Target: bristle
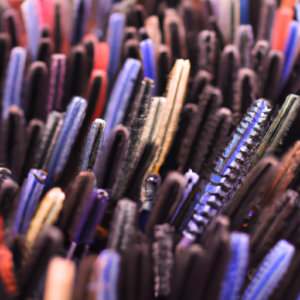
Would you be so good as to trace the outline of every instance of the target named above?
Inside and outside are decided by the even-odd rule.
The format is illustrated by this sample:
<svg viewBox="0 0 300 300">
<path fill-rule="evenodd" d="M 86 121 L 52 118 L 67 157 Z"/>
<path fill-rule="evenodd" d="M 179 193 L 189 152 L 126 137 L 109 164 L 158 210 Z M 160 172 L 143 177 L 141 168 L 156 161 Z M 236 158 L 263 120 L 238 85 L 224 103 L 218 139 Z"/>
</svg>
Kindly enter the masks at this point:
<svg viewBox="0 0 300 300">
<path fill-rule="evenodd" d="M 47 114 L 49 114 L 53 109 L 58 111 L 62 110 L 62 104 L 64 89 L 65 78 L 66 66 L 66 56 L 63 54 L 53 54 L 51 57 L 51 64 L 49 84 L 49 89 L 47 103 Z"/>
<path fill-rule="evenodd" d="M 113 219 L 110 230 L 107 247 L 108 249 L 112 249 L 122 253 L 126 251 L 126 250 L 134 240 L 136 233 L 136 229 L 137 205 L 132 201 L 128 199 L 119 200 L 114 212 Z"/>
<path fill-rule="evenodd" d="M 164 224 L 160 225 L 156 225 L 154 229 L 154 238 L 155 240 L 152 246 L 152 254 L 154 262 L 154 283 L 155 297 L 164 296 L 168 296 L 171 291 L 171 284 L 172 276 L 174 265 L 174 257 L 172 252 L 173 244 L 172 234 L 174 230 L 169 224 Z"/>
</svg>

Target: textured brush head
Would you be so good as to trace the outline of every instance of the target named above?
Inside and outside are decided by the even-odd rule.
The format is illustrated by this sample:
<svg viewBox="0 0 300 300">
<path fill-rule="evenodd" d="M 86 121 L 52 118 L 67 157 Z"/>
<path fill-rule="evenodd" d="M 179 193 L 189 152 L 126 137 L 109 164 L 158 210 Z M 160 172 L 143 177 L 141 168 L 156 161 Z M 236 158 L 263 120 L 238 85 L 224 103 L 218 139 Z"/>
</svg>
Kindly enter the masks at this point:
<svg viewBox="0 0 300 300">
<path fill-rule="evenodd" d="M 58 224 L 58 227 L 66 234 L 68 233 L 70 228 L 74 228 L 78 222 L 85 204 L 88 200 L 92 192 L 95 183 L 95 179 L 92 173 L 88 172 L 81 172 L 76 177 L 66 192 L 66 198 L 61 214 Z"/>
<path fill-rule="evenodd" d="M 74 145 L 78 139 L 79 132 L 82 126 L 83 121 L 85 118 L 85 114 L 87 106 L 86 100 L 80 97 L 74 97 L 71 103 L 68 107 L 68 109 L 62 125 L 58 135 L 57 140 L 52 152 L 47 169 L 48 174 L 47 179 L 49 185 L 51 181 L 62 178 L 62 180 L 68 181 L 70 173 L 73 175 L 71 171 L 63 176 L 62 175 L 64 171 L 67 172 L 66 167 L 71 155 Z M 76 149 L 80 152 L 79 154 L 79 158 L 81 153 L 81 149 Z M 76 168 L 77 166 L 73 164 L 72 168 Z"/>
<path fill-rule="evenodd" d="M 211 74 L 214 77 L 216 64 L 218 45 L 217 44 L 217 40 L 215 32 L 213 31 L 203 30 L 205 31 L 201 31 L 198 35 L 198 47 L 199 51 L 198 62 L 198 68 L 202 70 L 204 70 Z"/>
<path fill-rule="evenodd" d="M 124 254 L 122 259 L 121 266 L 121 270 L 119 280 L 119 294 L 120 300 L 129 298 L 135 300 L 141 299 L 150 300 L 154 300 L 153 265 L 149 245 L 146 243 L 139 244 L 135 244 L 130 246 Z"/>
<path fill-rule="evenodd" d="M 274 154 L 278 156 L 282 156 L 290 146 L 292 146 L 299 137 L 296 128 L 298 128 L 298 124 L 297 117 L 299 113 L 300 104 L 300 100 L 298 96 L 294 95 L 289 95 L 281 108 L 278 113 L 275 111 L 276 114 L 264 138 L 258 151 L 257 160 L 265 153 L 263 152 Z"/>
<path fill-rule="evenodd" d="M 102 218 L 104 214 L 109 197 L 108 193 L 104 190 L 100 189 L 94 189 L 91 194 L 89 198 L 86 202 L 82 211 L 80 218 L 75 227 L 69 229 L 69 235 L 72 241 L 78 244 L 82 244 L 89 245 L 93 243 L 94 238 L 97 226 L 101 223 Z"/>
<path fill-rule="evenodd" d="M 23 184 L 22 190 L 19 197 L 14 219 L 13 227 L 12 229 L 14 233 L 26 234 L 30 224 L 31 219 L 34 215 L 39 203 L 42 192 L 43 192 L 44 184 L 46 177 L 43 173 L 37 170 L 33 169 L 29 172 L 27 179 Z"/>
<path fill-rule="evenodd" d="M 38 53 L 37 60 L 43 62 L 44 62 L 48 69 L 50 68 L 50 63 L 52 52 L 52 41 L 50 37 L 44 37 L 40 39 Z"/>
<path fill-rule="evenodd" d="M 26 299 L 26 297 L 30 297 L 37 286 L 42 275 L 45 271 L 50 260 L 52 256 L 57 254 L 61 247 L 62 247 L 63 237 L 59 229 L 54 227 L 50 226 L 41 234 L 35 242 L 33 246 L 32 251 L 25 265 L 21 271 L 21 281 L 19 287 L 19 295 L 18 295 L 20 299 Z"/>
<path fill-rule="evenodd" d="M 142 60 L 140 49 L 140 43 L 138 39 L 132 39 L 134 38 L 127 40 L 124 44 L 123 54 L 123 58 L 122 61 L 125 62 L 127 58 L 131 58 L 139 60 Z"/>
<path fill-rule="evenodd" d="M 257 41 L 252 50 L 251 55 L 251 67 L 255 73 L 256 75 L 257 94 L 260 98 L 261 97 L 263 92 L 262 89 L 264 85 L 265 73 L 265 65 L 267 57 L 269 52 L 270 46 L 269 42 L 262 40 L 261 41 Z"/>
<path fill-rule="evenodd" d="M 156 197 L 154 207 L 149 218 L 146 231 L 148 237 L 152 239 L 154 232 L 154 226 L 159 224 L 163 224 L 165 222 L 169 222 L 174 214 L 182 199 L 185 186 L 185 181 L 184 177 L 180 173 L 174 172 L 170 172 L 167 176 L 162 185 Z"/>
<path fill-rule="evenodd" d="M 164 163 L 160 169 L 160 174 L 166 174 L 168 171 L 173 170 L 183 171 L 187 159 L 189 154 L 190 149 L 192 145 L 194 136 L 195 136 L 197 127 L 197 118 L 199 113 L 198 108 L 195 104 L 191 104 L 187 103 L 183 108 L 181 113 L 177 131 L 174 137 L 172 145 L 168 154 L 165 159 Z"/>
<path fill-rule="evenodd" d="M 132 119 L 130 127 L 130 139 L 127 153 L 116 183 L 111 193 L 111 197 L 114 202 L 123 197 L 128 184 L 132 180 L 132 176 L 138 162 L 138 158 L 140 157 L 142 149 L 148 138 L 148 134 L 143 136 L 144 127 L 147 121 L 148 116 L 151 103 L 151 96 L 154 86 L 154 82 L 150 79 L 145 78 L 143 81 L 139 93 L 135 102 L 135 112 L 132 113 Z"/>
<path fill-rule="evenodd" d="M 244 115 L 248 110 L 251 106 L 255 100 L 257 95 L 257 81 L 256 74 L 251 69 L 241 68 L 238 73 L 238 77 L 236 83 L 235 93 L 234 98 L 234 102 L 232 107 L 232 111 L 235 113 L 240 113 L 238 114 Z"/>
<path fill-rule="evenodd" d="M 268 254 L 262 262 L 256 272 L 246 290 L 244 294 L 242 299 L 252 299 L 257 296 L 259 297 L 268 298 L 278 283 L 285 274 L 291 262 L 295 252 L 295 247 L 291 244 L 284 240 L 280 240 L 272 250 Z M 274 268 L 276 268 L 276 272 L 273 272 Z M 262 286 L 261 282 L 265 282 Z"/>
<path fill-rule="evenodd" d="M 220 90 L 210 85 L 207 85 L 199 97 L 198 102 L 198 114 L 197 118 L 195 122 L 193 134 L 192 139 L 192 143 L 186 165 L 184 167 L 184 172 L 191 168 L 194 172 L 199 173 L 204 162 L 205 157 L 208 153 L 208 147 L 211 142 L 210 138 L 213 131 L 210 126 L 210 122 L 217 110 L 221 105 L 223 101 L 222 95 Z"/>
<path fill-rule="evenodd" d="M 38 61 L 40 62 L 35 62 L 31 64 L 28 72 L 28 77 L 29 83 L 27 93 L 27 97 L 25 105 L 26 106 L 25 113 L 27 122 L 30 122 L 33 118 L 37 118 L 43 121 L 46 121 L 47 115 L 47 104 L 45 100 L 46 95 L 45 92 L 47 87 L 48 75 L 47 67 L 45 63 Z"/>
<path fill-rule="evenodd" d="M 80 0 L 76 0 L 74 4 L 74 15 L 73 19 L 72 32 L 71 41 L 72 45 L 76 45 L 79 44 L 87 29 L 90 12 L 92 3 L 93 2 L 89 0 L 87 1 Z"/>
<path fill-rule="evenodd" d="M 194 244 L 189 247 L 183 248 L 177 246 L 175 256 L 175 266 L 173 283 L 172 290 L 170 296 L 170 300 L 190 299 L 192 300 L 201 299 L 205 285 L 207 273 L 207 254 L 203 247 L 198 244 Z"/>
<path fill-rule="evenodd" d="M 166 45 L 170 48 L 172 55 L 172 61 L 174 64 L 176 60 L 181 58 L 184 59 L 187 57 L 186 40 L 186 35 L 183 23 L 181 18 L 179 14 L 173 9 L 165 9 L 165 17 L 163 23 L 164 37 Z"/>
<path fill-rule="evenodd" d="M 97 155 L 102 147 L 103 136 L 104 134 L 106 123 L 104 120 L 100 119 L 95 119 L 95 120 L 92 124 L 88 135 L 83 155 L 81 170 L 82 171 L 92 171 L 94 168 L 95 163 Z"/>
<path fill-rule="evenodd" d="M 167 45 L 161 44 L 160 44 L 158 48 L 157 69 L 157 75 L 158 73 L 157 82 L 157 95 L 160 96 L 164 95 L 168 79 L 169 73 L 171 69 L 171 54 L 170 49 Z"/>
<path fill-rule="evenodd" d="M 0 194 L 0 215 L 2 216 L 4 223 L 4 228 L 7 227 L 7 226 L 13 215 L 13 211 L 15 206 L 15 199 L 19 191 L 19 187 L 17 183 L 10 178 L 5 176 L 5 177 L 1 183 Z"/>
<path fill-rule="evenodd" d="M 276 0 L 270 0 L 266 1 L 262 1 L 259 16 L 259 20 L 257 34 L 257 40 L 264 40 L 269 41 L 271 40 L 272 28 L 272 24 L 273 24 L 277 6 Z"/>
<path fill-rule="evenodd" d="M 58 136 L 58 133 L 61 127 L 63 120 L 63 114 L 59 113 L 55 111 L 52 111 L 48 116 L 46 124 L 45 124 L 40 143 L 36 152 L 36 154 L 33 166 L 35 167 L 33 168 L 45 170 L 55 143 Z"/>
<path fill-rule="evenodd" d="M 240 53 L 241 63 L 241 67 L 244 68 L 250 68 L 251 62 L 251 50 L 254 43 L 253 31 L 251 25 L 240 25 L 237 30 L 236 43 Z"/>
<path fill-rule="evenodd" d="M 220 63 L 220 67 L 218 81 L 218 87 L 222 90 L 224 102 L 223 106 L 227 108 L 232 109 L 234 98 L 234 88 L 237 80 L 238 74 L 238 70 L 240 66 L 240 56 L 239 51 L 237 47 L 232 45 L 227 45 L 224 49 L 221 56 Z"/>
<path fill-rule="evenodd" d="M 15 9 L 8 9 L 2 14 L 3 26 L 4 32 L 7 32 L 9 35 L 11 40 L 11 44 L 12 48 L 19 46 L 21 41 L 21 34 L 22 25 L 21 27 L 22 22 L 18 13 Z"/>
<path fill-rule="evenodd" d="M 4 86 L 3 96 L 2 103 L 2 118 L 6 118 L 8 114 L 8 111 L 11 105 L 17 105 L 19 108 L 21 105 L 21 98 L 22 84 L 24 73 L 26 59 L 27 53 L 26 49 L 21 47 L 15 47 L 11 52 L 8 67 L 6 74 Z"/>
<path fill-rule="evenodd" d="M 132 39 L 138 39 L 138 35 L 137 30 L 135 27 L 131 26 L 129 26 L 127 25 L 124 30 L 124 47 L 126 42 Z"/>
<path fill-rule="evenodd" d="M 116 126 L 125 122 L 126 122 L 126 114 L 131 106 L 130 104 L 134 101 L 139 83 L 139 79 L 141 68 L 141 61 L 132 58 L 128 58 L 119 74 L 115 83 L 112 91 L 110 95 L 107 107 L 105 112 L 104 119 L 107 123 L 107 131 L 109 132 Z"/>
<path fill-rule="evenodd" d="M 67 61 L 66 70 L 66 81 L 64 95 L 64 99 L 62 109 L 65 110 L 71 100 L 73 96 L 84 96 L 87 82 L 86 61 L 87 57 L 85 48 L 81 45 L 71 48 L 71 50 Z"/>
<path fill-rule="evenodd" d="M 186 225 L 186 228 L 183 232 L 186 237 L 191 240 L 195 239 L 197 235 L 202 234 L 204 229 L 207 224 L 233 195 L 238 185 L 245 175 L 254 159 L 259 145 L 266 131 L 268 123 L 268 118 L 271 111 L 271 106 L 266 100 L 260 99 L 255 102 L 249 110 L 247 114 L 231 137 L 230 142 L 218 160 L 215 168 L 210 177 L 210 181 L 205 186 L 203 194 L 197 197 L 198 209 L 194 211 Z"/>
<path fill-rule="evenodd" d="M 110 55 L 108 69 L 108 82 L 112 82 L 119 68 L 123 37 L 123 32 L 125 25 L 125 15 L 122 13 L 117 12 L 113 12 L 110 16 L 109 18 L 107 32 L 107 42 L 109 46 L 110 51 Z"/>
<path fill-rule="evenodd" d="M 263 92 L 262 96 L 266 99 L 270 100 L 274 106 L 277 104 L 278 93 L 280 85 L 280 82 L 284 65 L 284 57 L 282 52 L 281 51 L 277 51 L 271 50 L 268 55 L 265 70 L 266 68 L 264 83 Z"/>
<path fill-rule="evenodd" d="M 145 144 L 141 154 L 136 166 L 136 167 L 132 175 L 132 178 L 130 182 L 127 186 L 124 196 L 129 198 L 137 202 L 140 200 L 141 196 L 141 192 L 143 181 L 152 162 L 155 156 L 156 150 L 157 152 L 157 147 L 158 146 L 153 143 L 149 142 Z"/>
<path fill-rule="evenodd" d="M 206 146 L 208 147 L 206 157 L 201 169 L 201 174 L 204 178 L 208 179 L 211 173 L 214 168 L 216 163 L 216 159 L 221 155 L 227 144 L 230 136 L 233 125 L 233 118 L 232 114 L 230 110 L 225 108 L 219 108 L 216 112 L 215 116 L 214 116 L 208 121 L 207 127 L 209 130 L 207 134 L 208 137 Z"/>
<path fill-rule="evenodd" d="M 53 188 L 44 196 L 39 205 L 34 216 L 31 221 L 28 230 L 26 234 L 26 239 L 28 247 L 31 247 L 34 242 L 39 235 L 44 229 L 50 225 L 53 225 L 55 219 L 57 220 L 59 214 L 65 199 L 65 195 L 60 188 Z M 56 217 L 51 215 L 56 213 Z M 54 219 L 51 218 L 54 217 Z"/>
<path fill-rule="evenodd" d="M 137 213 L 137 204 L 132 201 L 125 198 L 118 201 L 117 205 L 114 211 L 111 227 L 109 232 L 107 248 L 115 250 L 122 253 L 125 252 L 130 245 L 136 238 Z"/>
<path fill-rule="evenodd" d="M 56 110 L 61 111 L 62 109 L 62 104 L 64 92 L 65 77 L 66 69 L 66 56 L 63 54 L 55 54 L 51 55 L 51 62 L 49 82 L 49 86 L 47 104 L 47 114 L 49 114 L 52 110 Z"/>
<path fill-rule="evenodd" d="M 190 92 L 189 93 L 189 98 L 188 102 L 194 103 L 197 104 L 199 100 L 198 100 L 200 95 L 201 95 L 205 88 L 208 83 L 209 85 L 212 81 L 212 75 L 206 71 L 202 70 L 201 70 L 197 72 L 197 73 L 193 79 L 193 80 Z"/>
<path fill-rule="evenodd" d="M 87 56 L 87 66 L 86 68 L 87 76 L 90 77 L 92 71 L 94 67 L 94 66 L 96 47 L 98 43 L 98 38 L 95 34 L 91 33 L 87 34 L 83 37 L 82 42 L 85 48 Z"/>
<path fill-rule="evenodd" d="M 228 218 L 223 216 L 217 216 L 215 220 L 212 221 L 203 237 L 203 243 L 204 247 L 207 251 L 208 255 L 208 280 L 207 285 L 204 292 L 204 299 L 217 299 L 220 292 L 222 282 L 230 256 L 230 229 L 229 231 L 230 222 Z"/>
<path fill-rule="evenodd" d="M 257 204 L 261 203 L 272 187 L 278 173 L 280 172 L 281 166 L 278 160 L 271 156 L 266 156 L 258 162 L 256 166 L 248 173 L 243 182 L 233 197 L 224 208 L 221 212 L 231 218 L 231 226 L 232 230 L 241 230 L 245 218 L 248 211 Z"/>
<path fill-rule="evenodd" d="M 20 179 L 20 182 L 22 182 L 29 172 L 31 168 L 33 168 L 34 163 L 34 159 L 36 155 L 37 150 L 41 140 L 44 127 L 44 123 L 41 121 L 37 119 L 32 119 L 28 125 L 26 138 L 27 138 L 25 149 L 24 163 L 23 166 Z"/>
<path fill-rule="evenodd" d="M 122 164 L 124 160 L 128 145 L 129 141 L 129 133 L 127 129 L 121 125 L 114 128 L 103 145 L 103 149 L 101 150 L 97 156 L 95 165 L 94 170 L 98 188 L 102 188 L 107 190 L 111 190 L 116 180 Z"/>
<path fill-rule="evenodd" d="M 154 265 L 154 287 L 155 297 L 164 296 L 168 296 L 171 291 L 171 283 L 174 266 L 173 244 L 173 236 L 174 228 L 168 224 L 164 224 L 160 225 L 154 225 L 154 241 L 152 245 L 152 254 Z"/>
<path fill-rule="evenodd" d="M 23 163 L 24 161 L 25 143 L 26 135 L 25 128 L 26 130 L 24 115 L 23 111 L 18 107 L 16 105 L 12 105 L 6 113 L 6 118 L 2 119 L 1 130 L 1 154 L 0 152 L 1 161 L 5 167 L 7 167 L 11 170 L 12 174 L 12 178 L 17 182 L 19 182 Z"/>
<path fill-rule="evenodd" d="M 0 90 L 1 100 L 2 98 L 3 86 L 5 75 L 5 74 L 7 63 L 9 59 L 9 55 L 11 47 L 11 42 L 10 37 L 8 33 L 0 33 Z"/>
<path fill-rule="evenodd" d="M 287 190 L 287 191 L 273 200 L 272 204 L 265 207 L 261 207 L 260 214 L 257 219 L 255 228 L 250 231 L 251 237 L 251 251 L 254 257 L 262 259 L 267 253 L 276 243 L 278 241 L 278 237 L 284 232 L 287 224 L 293 214 L 299 207 L 299 196 L 296 192 L 291 190 Z M 273 216 L 276 215 L 276 218 Z"/>
<path fill-rule="evenodd" d="M 156 70 L 155 51 L 154 44 L 150 38 L 144 40 L 140 43 L 140 47 L 143 64 L 144 70 L 144 77 L 146 77 L 154 81 L 155 84 L 156 80 Z M 155 95 L 156 91 L 156 87 L 154 85 L 154 90 L 152 94 Z"/>
</svg>

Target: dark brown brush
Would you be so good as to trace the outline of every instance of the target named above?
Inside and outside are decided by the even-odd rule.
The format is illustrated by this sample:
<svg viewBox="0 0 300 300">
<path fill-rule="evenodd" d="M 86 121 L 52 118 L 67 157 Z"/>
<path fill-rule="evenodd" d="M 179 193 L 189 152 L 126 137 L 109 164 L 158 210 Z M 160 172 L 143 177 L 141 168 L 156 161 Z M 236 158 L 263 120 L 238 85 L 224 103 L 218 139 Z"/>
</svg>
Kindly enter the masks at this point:
<svg viewBox="0 0 300 300">
<path fill-rule="evenodd" d="M 25 149 L 25 156 L 24 163 L 22 169 L 20 180 L 22 182 L 24 178 L 26 178 L 31 168 L 33 168 L 34 160 L 37 150 L 41 140 L 44 126 L 43 122 L 37 119 L 32 119 L 29 124 L 27 128 L 27 139 Z"/>
<path fill-rule="evenodd" d="M 209 269 L 208 259 L 208 255 L 206 251 L 203 247 L 198 244 L 194 244 L 187 248 L 178 248 L 178 245 L 176 250 L 175 265 L 174 278 L 172 284 L 172 290 L 170 295 L 169 300 L 183 300 L 181 299 L 197 300 L 201 299 L 205 288 L 205 284 Z"/>
<path fill-rule="evenodd" d="M 94 187 L 95 181 L 94 175 L 89 172 L 80 172 L 72 183 L 69 187 L 66 192 L 66 196 L 59 220 L 57 225 L 62 231 L 66 236 L 73 236 L 72 232 L 76 230 L 77 223 L 85 203 L 88 199 Z"/>
<path fill-rule="evenodd" d="M 85 300 L 87 296 L 87 292 L 89 288 L 88 283 L 89 285 L 90 278 L 92 274 L 93 270 L 94 264 L 97 258 L 97 255 L 89 255 L 89 256 L 82 258 L 82 259 L 79 265 L 78 273 L 74 287 L 74 290 L 72 300 Z"/>
<path fill-rule="evenodd" d="M 156 152 L 158 148 L 156 144 L 148 142 L 144 147 L 143 151 L 141 153 L 140 158 L 134 171 L 130 182 L 127 186 L 127 188 L 124 194 L 124 196 L 137 202 L 141 200 L 141 191 L 144 179 L 145 179 L 146 172 L 147 172 L 155 156 Z"/>
<path fill-rule="evenodd" d="M 232 109 L 234 101 L 234 90 L 235 86 L 238 76 L 238 71 L 240 67 L 240 55 L 237 47 L 232 45 L 227 45 L 224 49 L 221 55 L 220 64 L 219 74 L 218 79 L 218 86 L 222 92 L 224 101 L 223 106 L 227 108 Z"/>
<path fill-rule="evenodd" d="M 124 197 L 124 193 L 128 185 L 132 178 L 132 176 L 138 162 L 138 159 L 140 156 L 143 144 L 145 141 L 142 136 L 143 131 L 148 115 L 151 102 L 151 98 L 154 82 L 148 79 L 144 79 L 141 84 L 141 87 L 135 101 L 134 107 L 136 111 L 132 113 L 133 117 L 133 120 L 129 127 L 130 133 L 130 137 L 129 141 L 128 150 L 125 156 L 124 161 L 122 165 L 116 181 L 111 192 L 111 201 L 115 202 L 121 198 Z"/>
<path fill-rule="evenodd" d="M 251 67 L 256 74 L 256 76 L 257 94 L 258 98 L 262 97 L 262 88 L 264 85 L 263 81 L 265 77 L 265 68 L 266 60 L 270 47 L 269 42 L 268 42 L 264 40 L 259 40 L 261 41 L 257 41 L 257 42 L 253 48 L 251 54 Z"/>
<path fill-rule="evenodd" d="M 148 34 L 147 29 L 146 27 L 141 27 L 141 29 L 140 27 L 138 31 L 139 37 L 139 39 L 142 41 L 149 38 Z"/>
<path fill-rule="evenodd" d="M 232 112 L 234 113 L 238 113 L 242 116 L 247 113 L 248 110 L 257 98 L 257 84 L 256 75 L 253 70 L 245 68 L 239 70 L 235 88 L 234 99 L 234 101 L 232 107 Z"/>
<path fill-rule="evenodd" d="M 201 299 L 208 300 L 217 300 L 219 296 L 221 285 L 226 269 L 230 256 L 229 242 L 230 236 L 230 221 L 227 217 L 223 216 L 217 216 L 210 224 L 207 229 L 203 236 L 202 243 L 208 255 L 207 259 L 208 269 L 208 276 L 206 276 L 206 281 L 204 293 Z"/>
<path fill-rule="evenodd" d="M 144 21 L 146 14 L 145 8 L 140 4 L 136 4 L 133 6 L 128 8 L 126 15 L 126 25 L 129 26 L 134 27 L 138 29 L 142 27 L 144 27 Z"/>
<path fill-rule="evenodd" d="M 2 16 L 3 27 L 3 31 L 8 33 L 10 35 L 11 43 L 12 48 L 19 46 L 20 46 L 22 31 L 22 22 L 21 17 L 18 11 L 14 9 L 10 8 L 12 9 L 7 9 Z"/>
<path fill-rule="evenodd" d="M 87 61 L 86 52 L 84 46 L 80 45 L 72 48 L 68 57 L 67 63 L 66 78 L 65 90 L 63 107 L 64 111 L 70 102 L 73 96 L 84 96 L 85 94 L 87 84 L 86 59 Z"/>
<path fill-rule="evenodd" d="M 157 82 L 157 90 L 156 94 L 160 96 L 164 95 L 168 79 L 169 73 L 171 69 L 171 53 L 170 48 L 166 45 L 160 44 L 162 45 L 159 45 L 158 53 L 157 66 L 157 77 L 158 75 Z"/>
<path fill-rule="evenodd" d="M 203 30 L 205 31 L 201 31 L 198 35 L 198 47 L 199 51 L 198 58 L 198 67 L 200 70 L 204 70 L 211 74 L 214 78 L 217 57 L 218 51 L 218 43 L 216 35 L 214 31 Z"/>
<path fill-rule="evenodd" d="M 181 59 L 179 58 L 185 59 L 187 56 L 186 41 L 186 37 L 185 30 L 182 19 L 175 9 L 165 9 L 165 17 L 163 23 L 163 32 L 166 45 L 170 47 L 172 59 L 172 64 L 174 64 L 176 59 Z"/>
<path fill-rule="evenodd" d="M 134 243 L 137 237 L 137 204 L 129 199 L 125 198 L 121 198 L 118 202 L 116 207 L 113 213 L 112 221 L 110 225 L 109 233 L 108 237 L 107 248 L 123 253 Z"/>
<path fill-rule="evenodd" d="M 43 62 L 38 61 L 32 63 L 29 68 L 27 78 L 28 76 L 29 83 L 26 95 L 26 99 L 24 105 L 25 109 L 24 109 L 26 120 L 29 123 L 32 119 L 36 118 L 46 122 L 47 116 L 47 101 L 45 101 L 47 95 L 47 90 L 48 72 L 46 64 Z"/>
<path fill-rule="evenodd" d="M 191 1 L 181 1 L 177 7 L 177 9 L 182 18 L 186 32 L 186 39 L 188 56 L 191 64 L 191 72 L 192 76 L 198 71 L 197 65 L 198 56 L 197 45 L 197 35 L 201 28 L 201 23 L 202 19 L 200 3 L 195 2 Z"/>
<path fill-rule="evenodd" d="M 134 300 L 154 300 L 154 290 L 153 271 L 152 260 L 150 254 L 150 246 L 145 243 L 140 244 L 135 244 L 128 248 L 128 250 L 124 253 L 121 264 L 121 270 L 119 280 L 119 286 L 118 291 L 120 300 L 125 300 L 129 299 Z"/>
<path fill-rule="evenodd" d="M 267 156 L 260 161 L 258 163 L 248 174 L 230 202 L 225 206 L 221 213 L 227 215 L 231 220 L 231 230 L 241 230 L 243 227 L 247 212 L 249 212 L 252 206 L 256 208 L 256 203 L 261 203 L 272 187 L 273 183 L 276 178 L 278 173 L 280 172 L 281 166 L 279 162 L 276 158 L 271 156 Z"/>
<path fill-rule="evenodd" d="M 263 81 L 264 83 L 262 97 L 266 99 L 271 100 L 273 107 L 277 104 L 278 91 L 279 91 L 281 77 L 284 65 L 284 59 L 283 54 L 281 51 L 277 51 L 271 50 L 268 55 L 266 64 L 265 69 L 265 77 Z"/>
<path fill-rule="evenodd" d="M 133 39 L 138 39 L 138 35 L 137 30 L 135 27 L 132 27 L 126 26 L 124 30 L 124 42 L 125 44 L 128 40 Z"/>
<path fill-rule="evenodd" d="M 97 37 L 92 34 L 90 36 L 89 34 L 85 37 L 83 37 L 83 39 L 82 44 L 84 45 L 86 52 L 86 62 L 87 66 L 86 67 L 87 77 L 90 78 L 90 76 L 93 70 L 94 66 L 94 61 L 95 49 L 98 40 Z"/>
<path fill-rule="evenodd" d="M 262 231 L 260 226 L 251 236 L 250 250 L 256 254 L 254 255 L 259 255 L 263 257 L 267 254 L 270 249 L 273 248 L 278 240 L 278 238 L 287 226 L 287 224 L 291 216 L 299 207 L 298 193 L 291 190 L 287 190 L 284 194 L 275 199 L 274 200 L 271 206 L 265 207 L 260 210 L 260 214 L 263 218 L 265 223 L 270 212 L 273 211 L 273 216 L 269 220 L 268 225 Z"/>
<path fill-rule="evenodd" d="M 201 167 L 200 173 L 205 179 L 209 179 L 211 173 L 215 166 L 217 159 L 222 153 L 228 143 L 233 125 L 233 118 L 230 110 L 225 108 L 219 108 L 216 112 L 214 116 L 211 117 L 208 121 L 207 128 L 209 129 L 207 138 L 205 141 L 206 143 L 202 146 L 206 146 L 207 148 L 205 157 L 204 162 Z"/>
<path fill-rule="evenodd" d="M 192 82 L 191 90 L 189 92 L 187 101 L 190 103 L 198 104 L 199 98 L 199 97 L 202 93 L 207 85 L 211 83 L 212 81 L 212 74 L 208 73 L 207 71 L 201 70 L 195 75 L 195 76 Z"/>
<path fill-rule="evenodd" d="M 5 72 L 9 59 L 9 55 L 11 46 L 11 42 L 10 37 L 8 33 L 0 33 L 0 96 L 2 100 L 2 98 L 3 86 L 6 72 Z M 1 112 L 3 110 L 1 109 L 0 109 Z"/>
<path fill-rule="evenodd" d="M 126 59 L 128 58 L 132 58 L 136 59 L 141 60 L 140 46 L 140 42 L 136 39 L 134 39 L 132 38 L 125 42 L 123 48 L 122 62 L 125 63 Z"/>
<path fill-rule="evenodd" d="M 37 238 L 34 244 L 30 255 L 24 267 L 21 271 L 19 290 L 19 296 L 15 299 L 22 300 L 31 297 L 34 290 L 36 288 L 41 277 L 46 270 L 48 264 L 50 260 L 53 256 L 57 254 L 62 246 L 63 237 L 61 231 L 55 227 L 50 226 Z"/>
<path fill-rule="evenodd" d="M 9 109 L 7 118 L 3 119 L 1 123 L 1 132 L 0 136 L 1 140 L 0 147 L 0 162 L 6 167 L 11 170 L 13 179 L 17 182 L 19 182 L 21 173 L 21 169 L 24 161 L 24 156 L 26 136 L 26 129 L 24 116 L 23 112 L 20 108 L 13 104 Z"/>
<path fill-rule="evenodd" d="M 26 237 L 20 234 L 11 234 L 13 235 L 8 234 L 6 241 L 7 245 L 13 256 L 13 260 L 16 274 L 19 279 L 22 274 L 20 274 L 20 273 L 22 269 L 25 265 L 29 256 L 29 250 L 26 243 Z"/>
<path fill-rule="evenodd" d="M 176 170 L 182 172 L 189 154 L 190 148 L 193 142 L 196 132 L 197 119 L 199 113 L 197 105 L 188 103 L 183 108 L 181 113 L 177 131 L 175 135 L 171 146 L 168 154 L 159 172 L 160 174 L 165 176 L 169 170 Z"/>
<path fill-rule="evenodd" d="M 47 67 L 48 71 L 50 67 L 50 61 L 52 53 L 52 39 L 49 37 L 43 37 L 45 38 L 41 38 L 39 43 L 39 47 L 37 59 L 39 61 L 44 62 Z"/>
<path fill-rule="evenodd" d="M 103 148 L 98 154 L 94 168 L 94 171 L 97 183 L 97 188 L 102 188 L 109 191 L 111 190 L 116 180 L 127 151 L 129 140 L 129 134 L 128 129 L 121 125 L 119 125 L 113 129 L 104 143 Z"/>
<path fill-rule="evenodd" d="M 198 110 L 201 114 L 201 116 L 199 112 L 198 121 L 195 126 L 197 130 L 190 152 L 186 165 L 184 169 L 186 171 L 189 169 L 197 173 L 199 173 L 203 164 L 205 160 L 205 156 L 208 154 L 207 152 L 212 141 L 210 140 L 214 133 L 214 129 L 210 128 L 210 121 L 212 117 L 216 114 L 216 110 L 221 106 L 223 101 L 222 96 L 220 90 L 209 85 L 208 85 L 200 96 L 199 99 Z M 204 144 L 207 147 L 203 147 Z"/>
<path fill-rule="evenodd" d="M 154 201 L 154 206 L 147 223 L 146 233 L 147 237 L 152 238 L 154 233 L 154 226 L 158 224 L 162 224 L 170 221 L 182 199 L 185 186 L 185 181 L 184 176 L 177 172 L 170 172 L 167 176 L 162 185 Z"/>
<path fill-rule="evenodd" d="M 6 228 L 9 222 L 13 215 L 14 204 L 19 188 L 18 184 L 10 178 L 5 176 L 1 183 L 0 194 L 0 215 L 2 216 L 4 223 L 4 228 Z"/>
</svg>

